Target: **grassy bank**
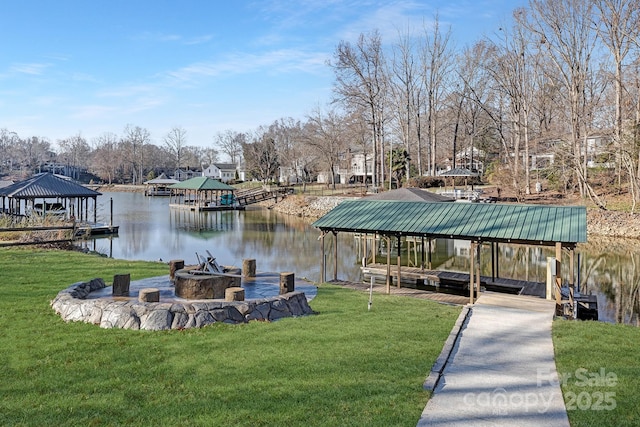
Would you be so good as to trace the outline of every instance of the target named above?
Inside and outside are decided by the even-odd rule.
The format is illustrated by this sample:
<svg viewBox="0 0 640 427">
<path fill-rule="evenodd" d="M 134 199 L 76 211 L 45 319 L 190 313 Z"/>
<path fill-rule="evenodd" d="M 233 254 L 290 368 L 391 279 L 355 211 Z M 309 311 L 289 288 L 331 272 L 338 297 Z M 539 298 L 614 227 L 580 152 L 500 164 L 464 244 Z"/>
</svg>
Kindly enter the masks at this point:
<svg viewBox="0 0 640 427">
<path fill-rule="evenodd" d="M 637 327 L 596 322 L 564 321 L 558 320 L 553 323 L 553 335 L 557 368 L 570 421 L 572 427 L 593 426 L 638 426 L 640 422 L 640 365 L 638 361 L 640 353 L 640 331 Z"/>
<path fill-rule="evenodd" d="M 94 325 L 63 322 L 48 305 L 57 292 L 75 282 L 101 276 L 109 283 L 114 273 L 130 272 L 133 279 L 168 273 L 164 264 L 122 261 L 69 252 L 2 249 L 0 253 L 0 378 L 0 425 L 251 425 L 403 426 L 416 424 L 428 396 L 421 386 L 459 313 L 459 309 L 421 300 L 375 295 L 372 312 L 367 311 L 367 294 L 324 285 L 310 304 L 318 315 L 269 323 L 255 322 L 244 325 L 217 325 L 197 330 L 150 332 L 101 329 Z"/>
</svg>

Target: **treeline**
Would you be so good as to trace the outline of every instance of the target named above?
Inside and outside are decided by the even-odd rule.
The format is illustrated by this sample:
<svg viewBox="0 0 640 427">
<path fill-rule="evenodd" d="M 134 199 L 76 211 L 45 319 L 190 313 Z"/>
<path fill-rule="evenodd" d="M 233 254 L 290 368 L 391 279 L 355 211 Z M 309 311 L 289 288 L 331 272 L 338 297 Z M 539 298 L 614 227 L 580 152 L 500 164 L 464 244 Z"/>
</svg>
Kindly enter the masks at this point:
<svg viewBox="0 0 640 427">
<path fill-rule="evenodd" d="M 401 182 L 415 176 L 436 175 L 440 169 L 460 166 L 475 167 L 469 156 L 484 167 L 485 177 L 522 196 L 530 193 L 540 179 L 562 191 L 578 193 L 604 208 L 606 204 L 595 178 L 606 174 L 607 188 L 630 193 L 634 206 L 640 195 L 640 0 L 530 0 L 528 7 L 514 10 L 510 20 L 493 34 L 467 46 L 456 46 L 450 29 L 443 26 L 437 16 L 420 28 L 400 30 L 395 40 L 384 40 L 375 28 L 353 41 L 339 41 L 328 65 L 334 70 L 334 103 L 313 109 L 303 120 L 284 118 L 247 133 L 228 130 L 214 135 L 209 148 L 189 146 L 185 129 L 176 128 L 154 145 L 147 130 L 128 124 L 120 136 L 108 132 L 89 143 L 79 135 L 58 142 L 57 160 L 85 166 L 106 181 L 141 182 L 149 172 L 179 168 L 198 168 L 224 157 L 225 161 L 244 164 L 249 177 L 264 180 L 277 180 L 279 167 L 284 167 L 301 180 L 310 181 L 323 171 L 331 181 L 340 168 L 349 168 L 345 153 L 363 152 L 369 158 L 373 185 L 379 186 L 393 178 Z M 33 137 L 22 139 L 7 130 L 0 131 L 0 173 L 11 167 L 32 168 L 52 153 L 46 139 Z M 543 169 L 536 162 L 541 156 L 548 160 Z"/>
</svg>

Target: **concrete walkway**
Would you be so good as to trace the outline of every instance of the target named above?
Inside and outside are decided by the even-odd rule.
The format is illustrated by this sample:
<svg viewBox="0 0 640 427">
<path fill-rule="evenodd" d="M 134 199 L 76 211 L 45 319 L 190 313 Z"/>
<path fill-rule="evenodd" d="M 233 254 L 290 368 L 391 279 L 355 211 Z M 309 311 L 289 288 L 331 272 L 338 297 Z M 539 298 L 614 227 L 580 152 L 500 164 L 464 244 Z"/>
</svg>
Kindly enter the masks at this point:
<svg viewBox="0 0 640 427">
<path fill-rule="evenodd" d="M 469 308 L 466 318 L 459 321 L 460 329 L 456 339 L 451 339 L 450 348 L 445 350 L 443 368 L 436 381 L 432 381 L 435 389 L 422 414 L 417 426 L 536 426 L 570 427 L 560 387 L 557 378 L 551 332 L 555 303 L 538 298 L 489 293 L 482 293 L 477 303 Z"/>
</svg>

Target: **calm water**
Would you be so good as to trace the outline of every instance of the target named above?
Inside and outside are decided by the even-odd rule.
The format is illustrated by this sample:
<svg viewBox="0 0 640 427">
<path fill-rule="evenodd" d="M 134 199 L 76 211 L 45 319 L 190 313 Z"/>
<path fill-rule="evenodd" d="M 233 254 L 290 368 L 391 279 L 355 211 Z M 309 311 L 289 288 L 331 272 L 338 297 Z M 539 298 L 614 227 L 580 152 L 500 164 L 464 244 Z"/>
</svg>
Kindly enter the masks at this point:
<svg viewBox="0 0 640 427">
<path fill-rule="evenodd" d="M 113 223 L 120 226 L 118 237 L 97 239 L 89 244 L 90 248 L 116 258 L 136 260 L 160 260 L 183 259 L 188 265 L 197 263 L 196 253 L 205 256 L 208 250 L 220 264 L 241 266 L 243 258 L 256 258 L 258 271 L 271 272 L 293 271 L 298 276 L 319 282 L 321 249 L 319 239 L 319 231 L 298 218 L 279 214 L 266 209 L 198 213 L 169 208 L 167 197 L 146 197 L 140 193 L 105 193 L 99 199 L 99 221 L 109 222 L 109 200 L 113 199 Z M 598 296 L 600 320 L 640 325 L 640 241 L 589 237 L 589 244 L 579 245 L 580 269 L 576 273 L 576 280 L 584 293 L 592 293 Z M 500 276 L 525 280 L 546 281 L 546 258 L 554 255 L 554 249 L 513 245 L 500 245 Z M 438 241 L 432 245 L 434 268 L 467 272 L 469 268 L 468 243 L 460 241 Z M 352 234 L 340 233 L 338 278 L 346 280 L 360 280 L 361 247 Z M 327 278 L 333 277 L 333 245 L 329 237 L 325 242 L 327 253 Z M 483 274 L 490 275 L 490 249 L 486 247 L 481 257 Z M 421 254 L 412 250 L 409 254 L 404 246 L 403 261 L 419 265 Z M 379 254 L 381 262 L 386 260 L 386 249 L 383 245 Z"/>
</svg>

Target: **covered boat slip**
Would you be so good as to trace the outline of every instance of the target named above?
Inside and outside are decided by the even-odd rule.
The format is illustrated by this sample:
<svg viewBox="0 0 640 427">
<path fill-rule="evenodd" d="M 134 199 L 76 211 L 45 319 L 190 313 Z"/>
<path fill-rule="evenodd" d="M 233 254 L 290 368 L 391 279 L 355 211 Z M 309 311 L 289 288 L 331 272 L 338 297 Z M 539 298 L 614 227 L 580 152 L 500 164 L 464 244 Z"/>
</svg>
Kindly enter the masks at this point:
<svg viewBox="0 0 640 427">
<path fill-rule="evenodd" d="M 493 280 L 498 277 L 497 248 L 500 243 L 524 244 L 555 247 L 556 262 L 555 269 L 556 273 L 554 293 L 557 305 L 563 303 L 560 290 L 563 282 L 562 269 L 563 252 L 568 253 L 567 281 L 570 290 L 568 304 L 573 307 L 574 255 L 576 244 L 587 241 L 586 224 L 586 208 L 581 206 L 556 206 L 501 204 L 411 202 L 361 199 L 343 202 L 312 224 L 321 231 L 322 256 L 321 261 L 322 281 L 326 281 L 325 272 L 325 237 L 330 233 L 334 235 L 334 280 L 337 280 L 339 252 L 336 235 L 340 232 L 345 232 L 378 235 L 387 240 L 387 246 L 391 246 L 391 239 L 409 236 L 419 237 L 429 242 L 433 239 L 454 239 L 470 241 L 470 267 L 468 277 L 470 302 L 473 303 L 481 285 L 480 266 L 480 246 L 491 244 L 491 263 Z M 392 273 L 390 251 L 387 251 L 386 278 L 387 292 L 390 288 Z M 396 285 L 400 286 L 403 271 L 398 254 L 395 267 Z"/>
<path fill-rule="evenodd" d="M 97 220 L 97 197 L 102 194 L 63 177 L 49 173 L 39 173 L 23 181 L 18 182 L 0 189 L 1 205 L 2 212 L 9 215 L 20 216 L 37 213 L 41 215 L 51 214 L 60 217 L 72 217 L 79 221 L 88 221 L 91 215 L 95 223 Z"/>
<path fill-rule="evenodd" d="M 227 210 L 240 209 L 235 203 L 234 191 L 236 191 L 235 187 L 207 177 L 196 177 L 188 180 L 173 184 L 168 187 L 170 190 L 170 207 L 199 211 Z"/>
</svg>

